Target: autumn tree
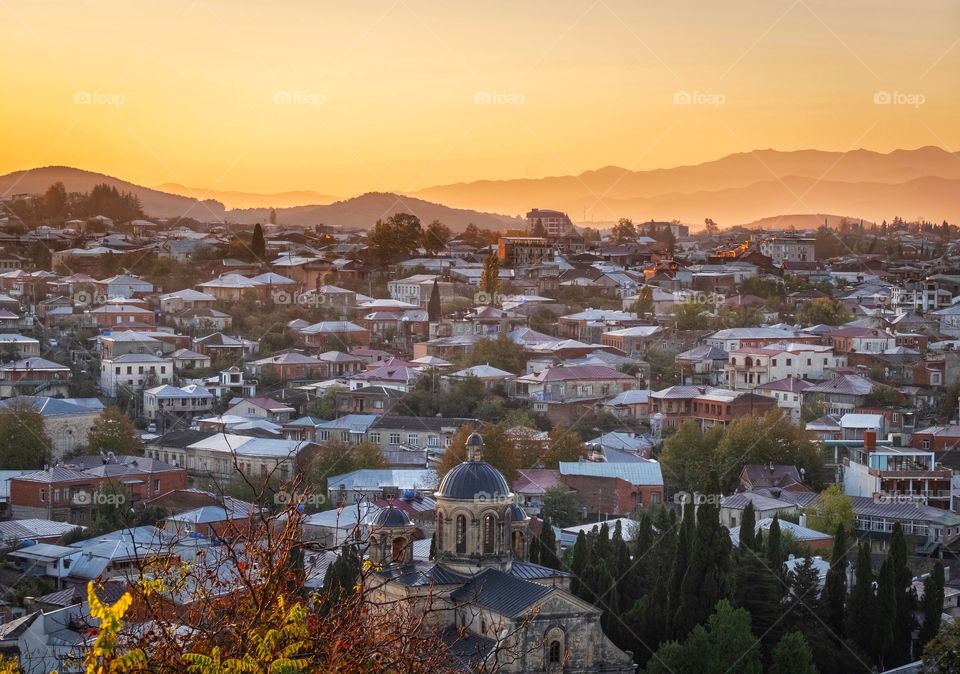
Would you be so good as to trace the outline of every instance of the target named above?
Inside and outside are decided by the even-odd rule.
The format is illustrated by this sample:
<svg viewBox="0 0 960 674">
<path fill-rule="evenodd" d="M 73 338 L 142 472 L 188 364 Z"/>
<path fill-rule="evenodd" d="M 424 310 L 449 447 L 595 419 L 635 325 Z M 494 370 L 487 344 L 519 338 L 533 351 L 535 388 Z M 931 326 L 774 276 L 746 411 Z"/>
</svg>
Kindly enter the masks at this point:
<svg viewBox="0 0 960 674">
<path fill-rule="evenodd" d="M 636 242 L 637 238 L 637 231 L 632 221 L 626 218 L 621 218 L 612 229 L 611 233 L 612 237 L 615 241 L 623 243 L 628 242 Z"/>
<path fill-rule="evenodd" d="M 119 407 L 111 406 L 102 411 L 88 436 L 86 448 L 86 454 L 97 454 L 111 452 L 117 455 L 129 455 L 138 453 L 140 449 L 140 442 L 138 438 L 132 421 Z"/>
<path fill-rule="evenodd" d="M 634 310 L 639 318 L 645 318 L 654 312 L 655 308 L 653 289 L 650 285 L 644 285 L 639 289 L 637 300 L 634 306 Z"/>
<path fill-rule="evenodd" d="M 0 412 L 0 470 L 39 470 L 51 461 L 51 443 L 45 429 L 43 416 L 32 405 L 26 404 L 6 405 Z"/>
<path fill-rule="evenodd" d="M 500 262 L 499 258 L 494 252 L 485 257 L 483 271 L 480 280 L 480 285 L 481 291 L 485 293 L 487 297 L 487 304 L 491 305 L 495 304 L 500 285 L 500 279 L 499 275 L 500 267 Z"/>
</svg>

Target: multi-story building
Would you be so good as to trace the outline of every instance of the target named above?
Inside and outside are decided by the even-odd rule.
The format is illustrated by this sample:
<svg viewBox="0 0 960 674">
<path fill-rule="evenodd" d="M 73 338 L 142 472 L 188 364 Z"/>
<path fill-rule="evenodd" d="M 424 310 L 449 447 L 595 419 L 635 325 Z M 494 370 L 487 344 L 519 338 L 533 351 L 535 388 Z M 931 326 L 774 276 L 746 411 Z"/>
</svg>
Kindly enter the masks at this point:
<svg viewBox="0 0 960 674">
<path fill-rule="evenodd" d="M 545 230 L 548 237 L 560 237 L 568 234 L 574 229 L 574 225 L 566 213 L 554 210 L 534 208 L 526 214 L 529 231 L 533 231 L 539 223 Z"/>
<path fill-rule="evenodd" d="M 214 399 L 213 395 L 200 385 L 193 384 L 182 387 L 168 385 L 162 385 L 148 389 L 143 393 L 143 416 L 150 420 L 161 420 L 170 423 L 185 419 L 190 419 L 199 414 L 204 414 L 209 412 L 213 409 Z"/>
<path fill-rule="evenodd" d="M 725 381 L 727 386 L 735 390 L 751 390 L 758 386 L 790 377 L 818 380 L 824 378 L 828 369 L 846 366 L 846 357 L 842 355 L 835 355 L 832 347 L 820 345 L 788 343 L 778 343 L 762 347 L 751 347 L 741 348 L 730 353 L 725 372 Z"/>
<path fill-rule="evenodd" d="M 843 480 L 844 492 L 849 496 L 868 497 L 896 503 L 917 502 L 950 510 L 952 470 L 937 463 L 935 452 L 898 447 L 877 447 L 870 439 L 874 437 L 869 434 L 862 447 L 848 447 L 848 457 L 844 458 Z"/>
<path fill-rule="evenodd" d="M 430 274 L 417 274 L 409 277 L 388 281 L 387 288 L 391 299 L 411 305 L 413 308 L 425 306 L 431 295 L 435 281 L 442 299 L 448 299 L 454 296 L 454 284 L 448 281 L 441 281 L 439 276 Z"/>
<path fill-rule="evenodd" d="M 702 386 L 684 386 L 680 385 L 650 392 L 650 413 L 654 416 L 659 414 L 663 428 L 676 428 L 688 420 L 695 420 L 703 429 L 717 424 L 728 425 L 741 416 L 764 414 L 777 408 L 777 402 L 768 397 L 748 392 Z"/>
<path fill-rule="evenodd" d="M 69 396 L 70 392 L 71 371 L 69 367 L 40 357 L 30 357 L 6 363 L 0 366 L 0 398 L 8 398 L 21 395 Z"/>
<path fill-rule="evenodd" d="M 815 238 L 786 235 L 774 235 L 765 237 L 759 242 L 759 249 L 761 254 L 771 259 L 774 265 L 780 266 L 785 261 L 815 261 Z"/>
<path fill-rule="evenodd" d="M 552 248 L 547 239 L 540 237 L 514 237 L 500 237 L 498 241 L 498 258 L 503 265 L 510 267 L 516 267 L 540 264 L 545 261 L 552 259 Z"/>
<path fill-rule="evenodd" d="M 852 353 L 882 353 L 897 346 L 895 336 L 885 331 L 873 328 L 847 327 L 833 331 L 829 335 L 837 354 Z"/>
<path fill-rule="evenodd" d="M 122 388 L 135 391 L 142 388 L 165 384 L 170 384 L 173 380 L 173 359 L 147 354 L 130 354 L 122 355 L 112 359 L 105 359 L 101 361 L 100 375 L 100 386 L 106 396 L 116 397 L 118 390 Z"/>
</svg>

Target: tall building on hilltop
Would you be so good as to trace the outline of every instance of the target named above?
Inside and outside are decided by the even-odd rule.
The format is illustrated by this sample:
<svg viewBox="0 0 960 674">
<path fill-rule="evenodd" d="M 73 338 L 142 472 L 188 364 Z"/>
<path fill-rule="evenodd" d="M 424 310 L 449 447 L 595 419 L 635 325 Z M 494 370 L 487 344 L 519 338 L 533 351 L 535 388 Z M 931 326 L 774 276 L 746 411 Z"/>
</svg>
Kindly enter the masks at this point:
<svg viewBox="0 0 960 674">
<path fill-rule="evenodd" d="M 370 558 L 377 566 L 365 590 L 374 603 L 400 616 L 422 616 L 425 625 L 440 630 L 460 665 L 467 667 L 483 662 L 505 672 L 535 672 L 624 673 L 636 671 L 631 654 L 618 648 L 602 631 L 600 609 L 569 593 L 570 574 L 525 561 L 529 544 L 529 519 L 518 505 L 502 473 L 482 459 L 482 437 L 476 432 L 467 439 L 467 459 L 447 473 L 437 490 L 435 562 L 414 562 L 411 548 L 419 532 L 403 511 L 393 507 L 379 511 L 370 525 Z"/>
<path fill-rule="evenodd" d="M 539 222 L 543 227 L 547 236 L 553 238 L 561 237 L 573 231 L 574 226 L 571 220 L 566 213 L 554 210 L 535 208 L 528 212 L 526 216 L 528 224 L 528 229 L 533 233 Z"/>
</svg>

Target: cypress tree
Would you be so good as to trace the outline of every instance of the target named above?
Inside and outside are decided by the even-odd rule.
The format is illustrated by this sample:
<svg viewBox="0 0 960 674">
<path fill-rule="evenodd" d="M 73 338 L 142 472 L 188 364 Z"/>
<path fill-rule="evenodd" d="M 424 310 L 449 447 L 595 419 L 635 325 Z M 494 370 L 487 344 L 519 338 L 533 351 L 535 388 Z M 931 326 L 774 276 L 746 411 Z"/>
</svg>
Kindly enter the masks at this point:
<svg viewBox="0 0 960 674">
<path fill-rule="evenodd" d="M 839 637 L 843 636 L 845 627 L 844 610 L 847 591 L 846 533 L 842 523 L 838 528 L 835 536 L 830 566 L 826 576 L 822 597 L 822 602 L 825 613 L 825 621 L 832 631 Z"/>
<path fill-rule="evenodd" d="M 874 578 L 868 546 L 860 545 L 858 553 L 855 582 L 850 594 L 847 610 L 846 623 L 846 634 L 866 652 L 870 652 L 872 648 L 873 630 L 873 617 L 875 613 Z"/>
<path fill-rule="evenodd" d="M 263 260 L 266 253 L 266 245 L 262 227 L 260 223 L 256 223 L 253 231 L 250 248 L 253 255 L 257 260 Z"/>
<path fill-rule="evenodd" d="M 779 576 L 782 576 L 782 571 L 784 558 L 782 548 L 781 531 L 779 523 L 779 517 L 775 515 L 768 531 L 766 545 L 766 557 L 771 571 L 775 573 Z"/>
<path fill-rule="evenodd" d="M 920 633 L 921 645 L 925 645 L 939 630 L 943 610 L 944 592 L 944 571 L 942 563 L 937 560 L 933 569 L 924 581 L 923 611 L 924 621 Z"/>
<path fill-rule="evenodd" d="M 698 507 L 697 526 L 690 557 L 690 562 L 681 584 L 680 603 L 674 618 L 674 638 L 684 639 L 696 626 L 705 621 L 713 612 L 717 602 L 730 597 L 730 561 L 732 546 L 728 530 L 720 524 L 717 509 L 712 500 L 708 499 Z"/>
<path fill-rule="evenodd" d="M 781 584 L 754 550 L 743 550 L 737 556 L 737 565 L 735 573 L 735 585 L 733 602 L 737 607 L 745 609 L 751 616 L 751 627 L 755 636 L 761 639 L 768 648 L 777 641 L 781 632 L 778 621 L 782 614 L 781 600 L 783 595 Z"/>
<path fill-rule="evenodd" d="M 875 616 L 873 621 L 874 633 L 873 646 L 872 650 L 881 669 L 885 668 L 885 661 L 894 654 L 896 645 L 894 641 L 896 624 L 896 598 L 895 573 L 891 557 L 888 556 L 881 567 L 877 591 Z"/>
<path fill-rule="evenodd" d="M 681 588 L 684 576 L 688 567 L 695 528 L 695 506 L 691 503 L 687 503 L 684 508 L 682 521 L 676 543 L 673 562 L 671 569 L 669 581 L 667 620 L 670 626 L 668 632 L 672 636 L 674 635 L 673 624 L 673 619 L 679 608 L 681 601 Z"/>
<path fill-rule="evenodd" d="M 440 320 L 442 314 L 440 293 L 437 279 L 435 277 L 427 307 L 428 319 L 429 322 L 434 323 Z"/>
<path fill-rule="evenodd" d="M 561 565 L 556 553 L 556 537 L 550 520 L 548 518 L 544 521 L 540 536 L 536 538 L 538 549 L 538 563 L 543 566 L 553 569 L 560 569 Z"/>
<path fill-rule="evenodd" d="M 895 522 L 890 541 L 890 559 L 894 576 L 894 581 L 896 605 L 896 618 L 894 632 L 893 664 L 904 664 L 909 661 L 911 657 L 912 635 L 915 624 L 914 612 L 916 607 L 916 596 L 912 584 L 913 574 L 908 562 L 907 544 L 900 522 Z"/>
<path fill-rule="evenodd" d="M 436 560 L 436 533 L 435 531 L 431 537 L 431 543 L 429 553 L 429 560 Z"/>
<path fill-rule="evenodd" d="M 587 546 L 587 539 L 582 529 L 578 534 L 573 550 L 570 567 L 570 571 L 572 575 L 570 587 L 571 593 L 576 596 L 583 597 L 582 590 L 582 578 L 587 566 L 589 552 Z"/>
<path fill-rule="evenodd" d="M 740 528 L 739 545 L 740 550 L 756 550 L 756 524 L 755 509 L 751 500 L 744 509 Z"/>
</svg>

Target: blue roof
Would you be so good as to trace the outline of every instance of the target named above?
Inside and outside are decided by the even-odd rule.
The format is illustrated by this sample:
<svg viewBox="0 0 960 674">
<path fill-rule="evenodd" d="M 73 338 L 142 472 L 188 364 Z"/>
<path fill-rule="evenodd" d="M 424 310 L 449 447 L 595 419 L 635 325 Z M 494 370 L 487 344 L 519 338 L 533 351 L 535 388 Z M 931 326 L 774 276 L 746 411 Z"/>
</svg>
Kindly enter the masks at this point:
<svg viewBox="0 0 960 674">
<path fill-rule="evenodd" d="M 328 477 L 327 481 L 329 490 L 338 490 L 342 484 L 345 490 L 363 489 L 375 489 L 385 486 L 392 486 L 401 489 L 426 490 L 434 490 L 437 485 L 437 473 L 432 469 L 360 469 L 348 473 Z"/>
<path fill-rule="evenodd" d="M 624 480 L 636 486 L 663 485 L 663 478 L 660 464 L 656 462 L 618 463 L 580 461 L 582 462 L 559 462 L 559 468 L 561 475 L 569 475 L 595 477 L 616 478 Z"/>
<path fill-rule="evenodd" d="M 365 432 L 379 417 L 379 415 L 371 414 L 347 414 L 340 418 L 317 423 L 316 427 L 320 429 L 342 429 L 357 432 Z"/>
</svg>

